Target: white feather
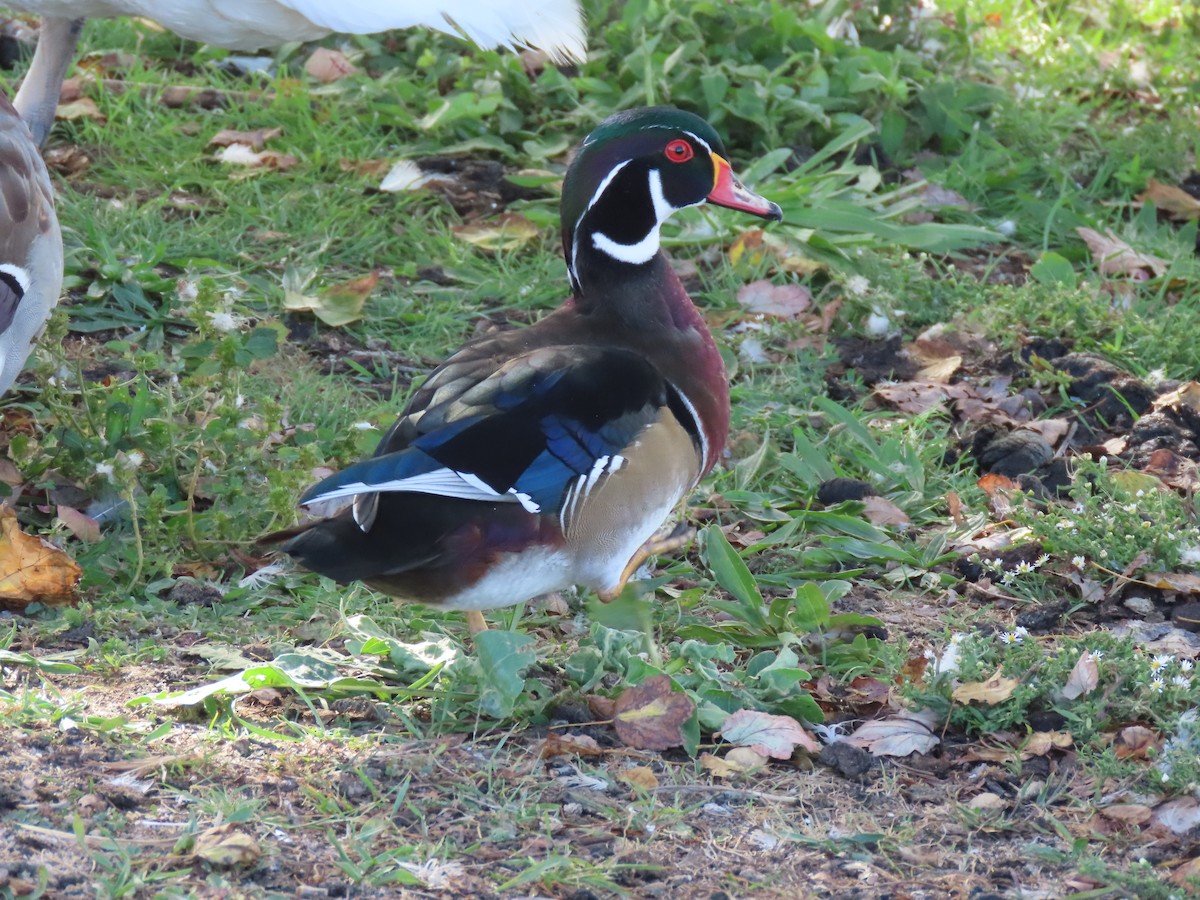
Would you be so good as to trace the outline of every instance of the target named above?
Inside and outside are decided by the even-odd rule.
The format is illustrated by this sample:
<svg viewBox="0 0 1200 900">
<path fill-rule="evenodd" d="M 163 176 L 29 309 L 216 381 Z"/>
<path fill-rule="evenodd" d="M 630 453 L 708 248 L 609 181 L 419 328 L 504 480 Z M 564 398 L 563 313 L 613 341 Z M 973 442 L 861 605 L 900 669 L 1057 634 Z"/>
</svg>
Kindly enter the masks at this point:
<svg viewBox="0 0 1200 900">
<path fill-rule="evenodd" d="M 586 59 L 586 44 L 582 17 L 576 0 L 531 0 L 500 2 L 485 0 L 436 0 L 430 3 L 399 0 L 6 0 L 6 5 L 39 15 L 63 18 L 131 16 L 146 17 L 187 38 L 231 49 L 253 50 L 294 41 L 316 40 L 332 32 L 364 34 L 418 26 L 465 36 L 482 47 L 533 45 L 542 49 L 559 61 Z"/>
<path fill-rule="evenodd" d="M 336 500 L 372 493 L 422 493 L 461 499 L 519 503 L 530 513 L 540 513 L 540 507 L 528 494 L 512 489 L 502 493 L 495 490 L 473 474 L 457 472 L 448 468 L 443 468 L 407 478 L 375 483 L 354 482 L 312 497 L 302 505 L 307 509 Z"/>
</svg>

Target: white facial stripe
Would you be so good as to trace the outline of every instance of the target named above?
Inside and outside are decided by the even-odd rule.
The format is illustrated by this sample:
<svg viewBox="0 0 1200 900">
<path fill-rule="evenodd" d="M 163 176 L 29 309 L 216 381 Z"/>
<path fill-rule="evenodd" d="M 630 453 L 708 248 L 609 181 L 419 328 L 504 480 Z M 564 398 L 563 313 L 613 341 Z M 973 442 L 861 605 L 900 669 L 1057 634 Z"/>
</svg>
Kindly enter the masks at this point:
<svg viewBox="0 0 1200 900">
<path fill-rule="evenodd" d="M 22 293 L 26 293 L 30 290 L 31 280 L 28 271 L 22 268 L 12 264 L 5 263 L 0 265 L 0 273 L 10 275 L 17 283 L 21 287 Z"/>
<path fill-rule="evenodd" d="M 712 151 L 712 147 L 704 140 L 700 138 L 694 133 L 685 130 L 684 133 L 686 134 L 699 144 L 703 146 L 711 155 Z"/>
<path fill-rule="evenodd" d="M 657 169 L 651 169 L 649 173 L 648 184 L 656 219 L 655 224 L 643 239 L 635 244 L 620 244 L 601 232 L 593 233 L 593 245 L 610 257 L 629 264 L 642 264 L 648 262 L 658 253 L 660 246 L 659 228 L 676 209 L 666 199 L 663 190 L 661 172 Z M 601 189 L 608 184 L 607 178 Z"/>
</svg>

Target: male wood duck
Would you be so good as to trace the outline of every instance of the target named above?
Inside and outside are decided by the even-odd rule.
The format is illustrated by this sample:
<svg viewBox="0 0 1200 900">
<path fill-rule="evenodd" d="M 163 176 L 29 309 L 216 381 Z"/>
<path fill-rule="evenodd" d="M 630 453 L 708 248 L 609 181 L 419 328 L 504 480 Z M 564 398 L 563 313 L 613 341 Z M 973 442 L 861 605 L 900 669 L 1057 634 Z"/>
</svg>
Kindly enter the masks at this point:
<svg viewBox="0 0 1200 900">
<path fill-rule="evenodd" d="M 43 143 L 53 124 L 61 86 L 85 18 L 129 15 L 153 20 L 186 38 L 232 50 L 257 50 L 290 42 L 317 40 L 333 32 L 368 34 L 399 28 L 424 27 L 467 38 L 484 48 L 531 46 L 545 51 L 554 62 L 584 61 L 586 54 L 585 32 L 577 0 L 302 0 L 4 0 L 3 5 L 44 17 L 34 59 L 14 103 L 30 127 L 39 145 Z"/>
<path fill-rule="evenodd" d="M 63 246 L 48 173 L 31 134 L 7 98 L 0 94 L 0 395 L 9 389 L 28 357 L 33 340 L 40 334 L 60 294 L 63 277 Z"/>
<path fill-rule="evenodd" d="M 653 536 L 717 460 L 726 442 L 730 413 L 727 377 L 713 338 L 660 248 L 660 226 L 674 212 L 706 201 L 779 221 L 780 207 L 744 188 L 734 176 L 720 137 L 702 118 L 673 108 L 647 108 L 614 114 L 585 140 L 565 176 L 561 204 L 564 248 L 572 294 L 561 307 L 532 326 L 471 341 L 440 366 L 421 387 L 370 458 L 326 479 L 305 492 L 299 505 L 326 518 L 266 537 L 303 565 L 342 583 L 357 580 L 389 595 L 466 611 L 472 632 L 485 628 L 480 610 L 511 605 L 577 584 L 611 600 L 648 555 L 679 548 L 682 540 Z"/>
</svg>

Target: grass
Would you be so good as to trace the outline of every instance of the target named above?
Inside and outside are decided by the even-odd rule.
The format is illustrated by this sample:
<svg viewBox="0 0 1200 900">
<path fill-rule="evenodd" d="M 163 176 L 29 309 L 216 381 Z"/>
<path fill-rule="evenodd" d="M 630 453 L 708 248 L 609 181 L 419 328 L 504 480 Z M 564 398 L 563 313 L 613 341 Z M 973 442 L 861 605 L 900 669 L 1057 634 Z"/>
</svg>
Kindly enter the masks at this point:
<svg viewBox="0 0 1200 900">
<path fill-rule="evenodd" d="M 1024 395 L 1032 418 L 1070 422 L 1060 456 L 1130 432 L 1096 416 L 1063 369 L 1021 359 L 1058 341 L 1144 379 L 1195 377 L 1196 227 L 1138 200 L 1150 181 L 1191 186 L 1197 144 L 1195 39 L 1200 22 L 1185 4 L 945 0 L 933 10 L 828 2 L 797 16 L 791 3 L 592 2 L 592 57 L 576 72 L 526 74 L 520 60 L 424 33 L 352 38 L 340 45 L 365 72 L 324 86 L 303 75 L 304 47 L 281 50 L 271 77 L 227 75 L 222 54 L 124 20 L 87 24 L 87 66 L 127 89 L 85 88 L 100 114 L 58 123 L 50 147 L 67 249 L 67 296 L 4 414 L 6 451 L 27 485 L 16 499 L 24 528 L 60 542 L 84 569 L 79 606 L 30 608 L 0 635 L 0 742 L 14 765 L 0 780 L 0 836 L 24 861 L 0 873 L 0 888 L 14 894 L 185 895 L 208 892 L 385 896 L 399 884 L 464 895 L 583 897 L 705 891 L 761 896 L 921 887 L 934 894 L 1045 888 L 1092 896 L 1180 896 L 1192 845 L 1148 818 L 1195 795 L 1190 645 L 1112 628 L 1138 593 L 1165 619 L 1193 590 L 1154 587 L 1150 574 L 1191 575 L 1195 512 L 1186 478 L 1082 462 L 1069 500 L 1027 499 L 979 483 L 982 421 L 965 404 L 899 409 L 876 389 L 882 377 L 908 383 L 919 367 L 885 340 L 951 340 L 957 387 Z M 788 214 L 765 235 L 737 216 L 690 210 L 665 235 L 726 354 L 735 404 L 730 457 L 692 498 L 698 545 L 610 608 L 584 596 L 489 615 L 494 629 L 469 651 L 460 618 L 289 570 L 261 574 L 257 535 L 294 522 L 294 500 L 319 472 L 367 454 L 424 373 L 475 332 L 531 322 L 564 297 L 555 186 L 572 145 L 614 108 L 665 101 L 700 112 L 725 135 L 735 167 Z M 857 775 L 797 755 L 722 779 L 703 756 L 731 758 L 715 733 L 738 708 L 852 727 L 904 708 L 934 710 L 940 746 Z M 672 752 L 638 751 L 615 738 L 605 702 L 661 673 L 694 707 Z M 312 296 L 375 271 L 380 277 L 356 322 L 334 329 L 283 306 L 289 284 Z M 293 167 L 239 169 L 217 161 L 210 140 L 221 129 L 282 128 L 267 147 L 296 157 Z M 457 188 L 380 193 L 382 174 L 399 159 L 471 161 Z M 814 308 L 789 321 L 747 314 L 737 292 L 761 278 L 810 290 Z M 1108 275 L 1076 230 L 1106 232 L 1165 262 L 1157 274 Z M 534 226 L 517 247 L 493 252 L 465 239 L 458 225 L 486 223 L 500 207 Z M 826 506 L 816 496 L 832 477 L 862 480 L 887 504 L 857 500 Z M 162 85 L 211 85 L 226 101 L 214 108 L 163 103 Z M 1062 691 L 1083 652 L 1099 653 L 1096 686 L 1069 700 Z M 997 674 L 1014 684 L 995 704 L 955 698 Z M 1034 754 L 1029 741 L 1048 727 L 1072 733 L 1069 747 Z M 83 536 L 67 508 L 98 520 L 100 535 Z M 1026 548 L 985 540 L 1024 525 Z M 1154 733 L 1150 750 L 1128 749 L 1133 725 Z M 557 754 L 550 733 L 581 743 Z M 1059 603 L 1063 615 L 1025 626 Z"/>
</svg>

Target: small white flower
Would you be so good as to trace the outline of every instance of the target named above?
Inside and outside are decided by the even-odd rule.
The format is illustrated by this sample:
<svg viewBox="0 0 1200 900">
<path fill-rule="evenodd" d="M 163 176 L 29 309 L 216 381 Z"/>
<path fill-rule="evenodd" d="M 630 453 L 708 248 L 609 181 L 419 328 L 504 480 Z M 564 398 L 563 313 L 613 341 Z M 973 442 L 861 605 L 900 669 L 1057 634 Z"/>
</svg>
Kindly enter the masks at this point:
<svg viewBox="0 0 1200 900">
<path fill-rule="evenodd" d="M 376 426 L 370 422 L 366 421 L 354 422 L 350 427 L 354 430 L 364 431 L 371 430 L 376 430 Z"/>
<path fill-rule="evenodd" d="M 1099 660 L 1103 658 L 1104 654 L 1104 650 L 1091 650 L 1090 653 L 1093 660 Z"/>
<path fill-rule="evenodd" d="M 999 556 L 988 561 L 988 565 L 996 569 L 1003 569 L 1003 560 Z"/>
<path fill-rule="evenodd" d="M 1072 511 L 1077 514 L 1081 514 L 1085 511 L 1084 506 L 1082 502 L 1076 502 L 1073 507 Z"/>
<path fill-rule="evenodd" d="M 1135 494 L 1135 497 L 1141 497 L 1145 496 L 1145 492 L 1144 489 L 1138 489 Z"/>
<path fill-rule="evenodd" d="M 145 456 L 140 450 L 133 450 L 124 455 L 122 462 L 124 467 L 130 469 L 135 469 L 141 466 L 145 460 Z"/>
<path fill-rule="evenodd" d="M 1158 672 L 1168 667 L 1175 659 L 1168 654 L 1159 654 L 1152 658 L 1150 665 L 1152 672 Z"/>
<path fill-rule="evenodd" d="M 1005 632 L 1000 635 L 1000 641 L 1007 645 L 1019 641 L 1019 638 L 1012 632 Z"/>
<path fill-rule="evenodd" d="M 242 323 L 240 318 L 229 312 L 223 311 L 212 311 L 208 312 L 211 324 L 216 330 L 224 333 L 228 333 L 236 331 L 240 328 Z"/>
<path fill-rule="evenodd" d="M 1192 660 L 1186 658 L 1180 661 L 1180 667 L 1182 671 L 1186 672 L 1190 672 L 1194 668 L 1194 664 Z"/>
<path fill-rule="evenodd" d="M 1177 674 L 1172 679 L 1172 683 L 1177 686 L 1186 687 L 1190 685 L 1190 679 L 1187 675 Z"/>
<path fill-rule="evenodd" d="M 245 402 L 245 397 L 239 392 L 235 397 L 234 404 L 235 408 L 240 409 L 242 408 Z"/>
<path fill-rule="evenodd" d="M 1016 572 L 1005 572 L 999 583 L 1003 586 L 1010 586 L 1016 579 Z"/>
<path fill-rule="evenodd" d="M 189 303 L 194 301 L 198 297 L 199 286 L 197 282 L 184 279 L 180 279 L 176 284 L 178 299 L 184 303 Z"/>
<path fill-rule="evenodd" d="M 1165 689 L 1165 684 L 1162 678 L 1158 677 L 1153 677 L 1149 686 L 1151 691 L 1155 693 L 1160 693 Z"/>
<path fill-rule="evenodd" d="M 1034 561 L 1033 566 L 1036 568 L 1041 566 L 1048 562 L 1050 558 L 1049 554 L 1043 553 Z"/>
<path fill-rule="evenodd" d="M 95 470 L 96 474 L 101 475 L 111 480 L 114 474 L 114 466 L 112 462 L 101 462 L 95 464 Z"/>
<path fill-rule="evenodd" d="M 1024 626 L 1017 626 L 1012 633 L 1020 640 L 1029 635 L 1028 629 Z"/>
<path fill-rule="evenodd" d="M 1071 564 L 1074 567 L 1082 570 L 1086 565 L 1086 558 L 1081 555 L 1077 555 L 1072 558 Z"/>
<path fill-rule="evenodd" d="M 1027 574 L 1033 572 L 1035 567 L 1026 561 L 1021 561 L 1016 566 L 1014 570 L 1015 574 Z"/>
<path fill-rule="evenodd" d="M 1064 530 L 1073 526 L 1073 522 L 1067 519 L 1060 519 L 1056 524 L 1056 529 Z"/>
<path fill-rule="evenodd" d="M 854 296 L 859 297 L 865 296 L 871 287 L 869 280 L 865 277 L 860 275 L 855 275 L 846 280 L 845 287 L 846 291 Z"/>
</svg>

